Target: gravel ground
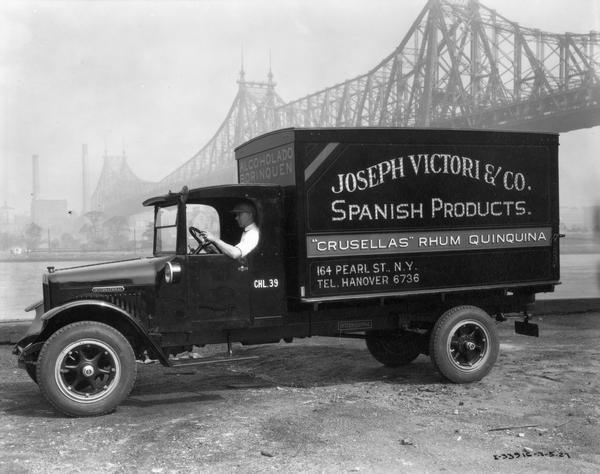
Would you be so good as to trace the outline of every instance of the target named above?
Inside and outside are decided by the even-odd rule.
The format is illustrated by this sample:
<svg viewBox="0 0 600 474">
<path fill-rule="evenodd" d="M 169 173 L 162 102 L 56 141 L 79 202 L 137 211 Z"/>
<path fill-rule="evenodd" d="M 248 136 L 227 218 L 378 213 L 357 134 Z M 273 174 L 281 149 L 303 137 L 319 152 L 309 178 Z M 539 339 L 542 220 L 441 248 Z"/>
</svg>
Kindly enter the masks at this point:
<svg viewBox="0 0 600 474">
<path fill-rule="evenodd" d="M 0 426 L 0 473 L 42 472 L 181 473 L 200 472 L 438 472 L 600 472 L 600 344 L 600 313 L 583 314 L 546 316 L 539 322 L 542 336 L 538 339 L 513 334 L 511 323 L 500 324 L 501 354 L 494 370 L 483 381 L 468 385 L 446 384 L 433 369 L 428 358 L 421 355 L 414 363 L 399 369 L 384 368 L 370 356 L 361 340 L 318 338 L 254 347 L 236 347 L 234 356 L 252 358 L 214 365 L 168 368 L 140 364 L 137 382 L 130 397 L 113 414 L 96 418 L 68 419 L 55 412 L 23 370 L 16 369 L 10 346 L 0 346 Z"/>
</svg>

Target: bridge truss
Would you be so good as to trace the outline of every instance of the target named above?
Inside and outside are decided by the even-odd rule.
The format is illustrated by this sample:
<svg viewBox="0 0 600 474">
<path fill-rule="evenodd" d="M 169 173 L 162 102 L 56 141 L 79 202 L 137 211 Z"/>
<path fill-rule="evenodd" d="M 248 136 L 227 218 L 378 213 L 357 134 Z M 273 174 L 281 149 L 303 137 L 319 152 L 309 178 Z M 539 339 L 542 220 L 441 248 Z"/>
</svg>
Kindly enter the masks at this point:
<svg viewBox="0 0 600 474">
<path fill-rule="evenodd" d="M 266 82 L 248 82 L 241 71 L 238 92 L 225 119 L 212 139 L 193 157 L 158 183 L 142 186 L 145 192 L 161 193 L 179 188 L 185 184 L 191 187 L 236 181 L 234 148 L 248 139 L 277 128 L 290 127 L 350 127 L 375 126 L 515 129 L 563 132 L 600 125 L 600 33 L 575 34 L 571 33 L 555 34 L 521 26 L 476 1 L 429 0 L 397 48 L 367 73 L 287 103 L 277 95 L 271 72 Z M 137 178 L 126 175 L 118 193 L 106 194 L 103 182 L 110 177 L 103 174 L 91 202 L 109 213 L 123 208 L 123 203 L 134 199 L 137 205 L 143 198 L 139 183 L 130 183 Z"/>
</svg>

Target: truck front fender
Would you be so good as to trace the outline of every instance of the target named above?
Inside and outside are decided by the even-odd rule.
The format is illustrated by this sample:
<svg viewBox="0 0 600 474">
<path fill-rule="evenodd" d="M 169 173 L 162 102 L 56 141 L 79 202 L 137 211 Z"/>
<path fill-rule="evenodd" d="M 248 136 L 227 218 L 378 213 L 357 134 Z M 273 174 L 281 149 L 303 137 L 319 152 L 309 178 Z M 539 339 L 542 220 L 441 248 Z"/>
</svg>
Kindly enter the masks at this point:
<svg viewBox="0 0 600 474">
<path fill-rule="evenodd" d="M 154 353 L 163 365 L 169 365 L 168 359 L 160 348 L 150 337 L 143 326 L 125 310 L 109 302 L 101 300 L 77 300 L 53 308 L 43 314 L 38 315 L 25 335 L 17 345 L 21 350 L 22 354 L 28 352 L 29 347 L 33 348 L 38 343 L 45 340 L 58 329 L 73 322 L 85 320 L 99 321 L 114 327 L 126 336 L 131 335 L 138 337 L 146 347 Z"/>
</svg>

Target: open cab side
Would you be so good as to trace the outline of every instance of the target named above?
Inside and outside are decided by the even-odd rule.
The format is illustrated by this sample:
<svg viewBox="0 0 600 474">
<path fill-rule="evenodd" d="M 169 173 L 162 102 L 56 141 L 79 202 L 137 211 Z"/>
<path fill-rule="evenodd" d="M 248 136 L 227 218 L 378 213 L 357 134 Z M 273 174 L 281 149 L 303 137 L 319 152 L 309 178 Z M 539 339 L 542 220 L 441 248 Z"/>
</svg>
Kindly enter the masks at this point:
<svg viewBox="0 0 600 474">
<path fill-rule="evenodd" d="M 173 352 L 179 347 L 231 341 L 247 339 L 258 342 L 270 341 L 269 331 L 253 331 L 253 328 L 278 327 L 285 320 L 285 285 L 283 228 L 283 193 L 278 186 L 253 186 L 231 185 L 196 189 L 149 200 L 145 204 L 155 206 L 154 255 L 172 254 L 172 259 L 167 266 L 166 278 L 158 284 L 156 313 L 153 317 L 153 335 L 167 352 Z M 258 246 L 247 256 L 236 260 L 218 252 L 214 246 L 205 246 L 194 238 L 192 229 L 207 230 L 226 242 L 235 245 L 239 242 L 243 231 L 236 223 L 232 210 L 239 201 L 251 202 L 256 210 L 256 222 L 260 235 Z"/>
</svg>

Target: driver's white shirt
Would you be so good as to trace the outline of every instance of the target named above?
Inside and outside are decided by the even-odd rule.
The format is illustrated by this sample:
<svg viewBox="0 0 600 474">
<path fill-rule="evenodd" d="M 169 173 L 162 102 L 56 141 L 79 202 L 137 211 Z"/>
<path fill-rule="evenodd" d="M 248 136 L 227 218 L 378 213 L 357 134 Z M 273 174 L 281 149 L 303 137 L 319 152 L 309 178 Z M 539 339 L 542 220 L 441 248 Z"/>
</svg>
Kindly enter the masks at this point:
<svg viewBox="0 0 600 474">
<path fill-rule="evenodd" d="M 245 227 L 245 228 L 240 241 L 235 247 L 241 251 L 240 259 L 246 256 L 258 245 L 259 239 L 259 231 L 258 226 L 254 223 L 252 223 Z"/>
</svg>

